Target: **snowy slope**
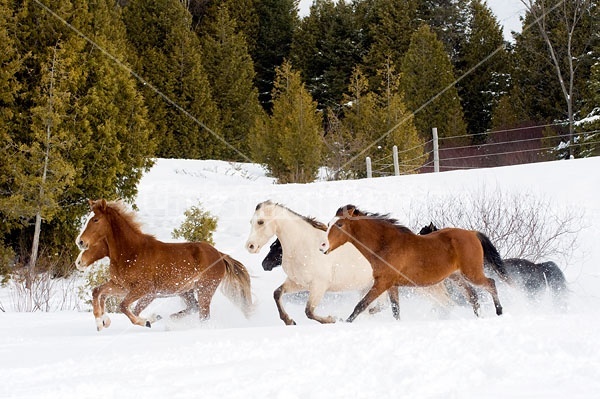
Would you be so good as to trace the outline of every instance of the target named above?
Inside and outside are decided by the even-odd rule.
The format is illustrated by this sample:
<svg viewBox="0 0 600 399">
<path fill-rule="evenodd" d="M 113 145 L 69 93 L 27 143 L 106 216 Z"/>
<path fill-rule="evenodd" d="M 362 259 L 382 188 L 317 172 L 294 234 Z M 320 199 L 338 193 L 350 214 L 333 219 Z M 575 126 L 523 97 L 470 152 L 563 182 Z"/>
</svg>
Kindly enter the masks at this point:
<svg viewBox="0 0 600 399">
<path fill-rule="evenodd" d="M 131 397 L 276 398 L 483 397 L 596 397 L 600 389 L 600 295 L 600 250 L 597 244 L 600 237 L 600 158 L 595 158 L 499 168 L 340 182 L 320 182 L 304 185 L 276 185 L 255 165 L 208 161 L 159 160 L 154 168 L 143 178 L 136 203 L 145 230 L 168 242 L 172 231 L 183 219 L 183 210 L 199 202 L 220 220 L 215 237 L 216 247 L 242 261 L 253 275 L 253 291 L 258 308 L 249 321 L 218 292 L 213 301 L 211 321 L 202 324 L 193 316 L 178 322 L 163 319 L 150 329 L 132 326 L 123 314 L 112 315 L 112 326 L 98 334 L 91 314 L 86 312 L 24 313 L 0 313 L 0 397 L 29 398 L 113 398 Z M 289 298 L 286 307 L 299 325 L 287 328 L 279 319 L 272 297 L 273 290 L 285 279 L 281 269 L 266 273 L 259 265 L 267 250 L 258 255 L 248 254 L 243 247 L 249 232 L 249 221 L 257 203 L 271 198 L 298 212 L 327 222 L 338 207 L 351 202 L 369 211 L 390 212 L 401 221 L 409 220 L 412 209 L 433 196 L 481 190 L 527 193 L 549 199 L 555 207 L 585 209 L 585 222 L 573 259 L 560 262 L 572 290 L 569 310 L 557 313 L 549 304 L 531 305 L 504 286 L 499 293 L 506 314 L 497 318 L 489 301 L 483 305 L 483 317 L 477 320 L 469 309 L 458 306 L 442 313 L 425 298 L 415 295 L 401 298 L 401 322 L 394 321 L 388 310 L 376 315 L 362 315 L 352 324 L 319 325 L 303 316 L 303 297 Z M 356 293 L 328 295 L 317 312 L 346 318 L 359 298 Z M 166 315 L 182 308 L 178 298 L 156 300 L 147 311 Z"/>
</svg>

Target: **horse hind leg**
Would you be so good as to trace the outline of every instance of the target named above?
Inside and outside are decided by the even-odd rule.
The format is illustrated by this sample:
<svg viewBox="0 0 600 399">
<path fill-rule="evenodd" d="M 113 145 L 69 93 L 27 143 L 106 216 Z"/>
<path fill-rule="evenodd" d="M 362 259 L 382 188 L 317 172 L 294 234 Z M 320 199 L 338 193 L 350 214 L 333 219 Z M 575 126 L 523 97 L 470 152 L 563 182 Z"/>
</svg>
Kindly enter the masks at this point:
<svg viewBox="0 0 600 399">
<path fill-rule="evenodd" d="M 463 294 L 472 307 L 475 315 L 479 318 L 480 312 L 480 305 L 478 299 L 477 293 L 471 285 L 467 280 L 464 275 L 455 273 L 447 277 L 458 286 L 463 292 Z"/>
<path fill-rule="evenodd" d="M 499 316 L 503 314 L 503 310 L 499 300 L 497 289 L 496 285 L 494 280 L 485 276 L 482 271 L 480 278 L 474 279 L 468 277 L 470 276 L 463 275 L 470 283 L 480 287 L 486 290 L 492 297 L 497 315 Z"/>
<path fill-rule="evenodd" d="M 196 290 L 198 298 L 198 305 L 199 317 L 201 321 L 210 319 L 210 306 L 215 292 L 221 281 L 220 279 L 209 278 L 198 282 L 196 286 Z"/>
<path fill-rule="evenodd" d="M 180 296 L 186 304 L 186 308 L 178 312 L 174 313 L 170 315 L 171 319 L 178 319 L 188 315 L 194 312 L 199 311 L 199 305 L 195 295 L 194 290 L 191 290 L 184 293 L 180 294 Z"/>
</svg>

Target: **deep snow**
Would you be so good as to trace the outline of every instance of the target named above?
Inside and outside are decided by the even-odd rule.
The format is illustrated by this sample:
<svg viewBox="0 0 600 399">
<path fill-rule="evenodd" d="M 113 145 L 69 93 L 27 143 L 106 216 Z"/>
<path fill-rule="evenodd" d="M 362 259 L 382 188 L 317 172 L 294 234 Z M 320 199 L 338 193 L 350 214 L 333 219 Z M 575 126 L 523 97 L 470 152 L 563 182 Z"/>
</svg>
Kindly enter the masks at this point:
<svg viewBox="0 0 600 399">
<path fill-rule="evenodd" d="M 44 313 L 0 313 L 0 397 L 28 398 L 147 397 L 259 398 L 266 397 L 288 398 L 471 397 L 597 397 L 600 387 L 600 309 L 600 250 L 597 243 L 600 236 L 600 157 L 517 166 L 364 180 L 285 185 L 275 185 L 258 166 L 214 161 L 158 160 L 156 166 L 142 179 L 136 203 L 144 230 L 166 241 L 183 219 L 183 210 L 199 202 L 220 220 L 214 239 L 218 249 L 244 262 L 253 276 L 253 291 L 258 308 L 250 321 L 218 292 L 214 298 L 211 321 L 200 324 L 194 316 L 175 322 L 165 318 L 149 329 L 131 325 L 124 315 L 113 314 L 110 328 L 97 333 L 92 313 L 71 311 Z M 476 319 L 468 308 L 455 306 L 445 312 L 409 289 L 401 299 L 401 322 L 394 321 L 388 309 L 376 315 L 362 315 L 352 324 L 320 325 L 305 318 L 303 296 L 288 298 L 286 308 L 299 325 L 286 328 L 278 317 L 271 293 L 285 278 L 280 268 L 268 273 L 259 266 L 268 249 L 255 256 L 246 252 L 244 245 L 249 232 L 249 221 L 257 203 L 269 199 L 283 203 L 296 212 L 327 222 L 338 207 L 351 202 L 368 211 L 387 212 L 406 222 L 412 209 L 432 197 L 482 189 L 527 193 L 550 200 L 557 209 L 569 207 L 585 210 L 584 229 L 579 233 L 578 246 L 571 259 L 558 261 L 569 282 L 571 294 L 567 312 L 556 312 L 549 303 L 529 304 L 510 288 L 500 286 L 500 297 L 506 314 L 496 318 L 489 300 L 482 306 L 483 318 Z M 328 295 L 317 312 L 346 318 L 360 297 L 355 293 Z M 182 308 L 178 298 L 156 300 L 147 311 L 166 315 Z"/>
</svg>

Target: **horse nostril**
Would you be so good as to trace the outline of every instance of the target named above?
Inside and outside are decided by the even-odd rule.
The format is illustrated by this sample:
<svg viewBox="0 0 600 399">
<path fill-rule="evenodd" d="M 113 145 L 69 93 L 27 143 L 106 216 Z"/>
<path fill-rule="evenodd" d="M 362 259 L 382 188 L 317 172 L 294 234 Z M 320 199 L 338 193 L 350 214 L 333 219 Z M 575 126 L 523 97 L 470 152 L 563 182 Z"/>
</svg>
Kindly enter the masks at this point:
<svg viewBox="0 0 600 399">
<path fill-rule="evenodd" d="M 248 247 L 249 249 L 253 250 L 254 248 L 254 244 L 249 244 Z"/>
</svg>

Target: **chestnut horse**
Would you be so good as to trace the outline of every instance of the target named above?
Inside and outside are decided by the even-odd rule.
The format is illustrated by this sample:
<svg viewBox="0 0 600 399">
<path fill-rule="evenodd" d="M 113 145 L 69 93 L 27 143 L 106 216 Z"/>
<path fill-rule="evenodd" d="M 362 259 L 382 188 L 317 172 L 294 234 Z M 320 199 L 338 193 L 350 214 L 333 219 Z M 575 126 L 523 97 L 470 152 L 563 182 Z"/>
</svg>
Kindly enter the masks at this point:
<svg viewBox="0 0 600 399">
<path fill-rule="evenodd" d="M 503 270 L 502 261 L 497 251 L 487 237 L 480 232 L 451 228 L 443 229 L 427 235 L 417 235 L 386 215 L 362 212 L 352 205 L 347 205 L 338 209 L 328 228 L 326 241 L 321 244 L 321 252 L 328 254 L 347 242 L 353 244 L 369 261 L 373 269 L 374 282 L 372 288 L 359 302 L 346 321 L 351 322 L 377 297 L 392 287 L 403 286 L 428 286 L 438 283 L 454 273 L 459 272 L 475 314 L 479 316 L 479 306 L 476 293 L 467 283 L 482 287 L 490 293 L 493 299 L 497 315 L 502 315 L 502 310 L 494 280 L 485 276 L 483 269 L 484 259 L 492 264 L 499 270 Z"/>
<path fill-rule="evenodd" d="M 105 240 L 101 240 L 86 249 L 82 250 L 78 256 L 75 263 L 77 270 L 84 271 L 90 266 L 97 261 L 109 256 L 109 250 L 107 242 Z M 197 301 L 193 289 L 180 295 L 187 307 L 181 311 L 171 315 L 172 318 L 178 318 L 199 310 Z M 138 300 L 134 309 L 133 313 L 137 316 L 151 303 L 154 298 L 153 296 L 147 296 L 139 300 Z M 96 287 L 95 290 L 101 289 L 100 287 Z"/>
<path fill-rule="evenodd" d="M 89 201 L 92 214 L 76 241 L 81 250 L 86 250 L 104 241 L 107 245 L 111 260 L 109 268 L 110 278 L 108 282 L 93 290 L 92 301 L 94 314 L 98 330 L 110 326 L 110 320 L 104 311 L 104 303 L 107 296 L 124 297 L 119 308 L 135 325 L 150 327 L 155 318 L 145 319 L 133 313 L 129 307 L 136 301 L 141 300 L 143 305 L 160 296 L 181 295 L 191 290 L 197 292 L 200 318 L 207 320 L 210 316 L 210 302 L 217 288 L 223 281 L 222 291 L 249 317 L 253 307 L 252 301 L 250 277 L 245 267 L 238 261 L 220 252 L 206 242 L 170 243 L 161 242 L 154 237 L 143 233 L 133 213 L 128 211 L 121 202 L 107 202 L 103 200 Z"/>
</svg>

